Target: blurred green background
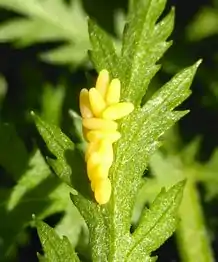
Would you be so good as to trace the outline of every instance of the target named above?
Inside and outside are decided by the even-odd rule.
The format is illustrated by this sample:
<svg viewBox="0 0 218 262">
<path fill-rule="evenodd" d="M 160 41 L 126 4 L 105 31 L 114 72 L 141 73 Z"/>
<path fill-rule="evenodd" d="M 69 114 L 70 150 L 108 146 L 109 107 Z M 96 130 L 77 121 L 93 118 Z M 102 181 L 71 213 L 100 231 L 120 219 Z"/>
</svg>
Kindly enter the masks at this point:
<svg viewBox="0 0 218 262">
<path fill-rule="evenodd" d="M 53 25 L 40 22 L 33 16 L 34 25 L 22 25 L 19 20 L 26 20 L 26 12 L 20 12 L 12 7 L 5 8 L 4 1 L 0 0 L 0 126 L 0 223 L 0 251 L 4 235 L 1 231 L 16 232 L 13 239 L 16 248 L 10 250 L 9 261 L 37 261 L 36 252 L 41 250 L 40 244 L 35 229 L 28 226 L 25 230 L 25 234 L 17 235 L 19 230 L 11 231 L 11 225 L 16 222 L 16 213 L 11 219 L 9 214 L 4 213 L 3 206 L 15 185 L 24 172 L 29 169 L 29 162 L 34 152 L 37 143 L 41 150 L 46 150 L 34 127 L 29 115 L 30 110 L 36 111 L 46 119 L 59 125 L 68 136 L 75 140 L 74 126 L 68 111 L 72 109 L 78 112 L 78 95 L 81 88 L 90 87 L 97 74 L 88 60 L 87 51 L 89 44 L 86 23 L 86 16 L 94 18 L 105 30 L 113 36 L 118 48 L 129 2 L 125 0 L 113 0 L 109 1 L 101 0 L 65 1 L 66 7 L 72 20 L 71 28 L 68 37 L 59 29 Z M 167 144 L 175 147 L 174 154 L 179 155 L 179 151 L 199 136 L 200 140 L 196 156 L 196 161 L 205 166 L 210 163 L 218 144 L 218 1 L 201 0 L 197 1 L 179 0 L 168 0 L 166 11 L 173 5 L 176 9 L 175 29 L 171 37 L 173 45 L 161 60 L 162 68 L 151 84 L 150 92 L 158 88 L 182 68 L 192 64 L 199 58 L 203 58 L 203 62 L 198 71 L 191 88 L 193 92 L 191 96 L 181 107 L 190 109 L 190 113 L 182 119 L 172 133 L 171 139 L 166 144 L 164 154 L 168 154 Z M 218 210 L 217 206 L 218 194 L 218 157 L 214 156 L 213 165 L 212 179 L 206 183 L 199 183 L 199 190 L 209 232 L 212 237 L 212 247 L 218 259 Z M 174 239 L 170 238 L 156 253 L 161 256 L 160 261 L 180 261 Z M 57 209 L 42 216 L 49 225 L 54 226 L 63 218 L 64 210 Z M 40 189 L 37 194 L 42 193 L 41 197 L 47 197 L 48 191 L 52 191 L 57 186 L 54 181 L 52 188 L 46 190 Z M 62 10 L 57 9 L 57 13 L 65 24 Z M 28 215 L 36 212 L 33 203 Z M 24 227 L 25 223 L 18 223 L 16 227 Z M 181 142 L 174 144 L 173 137 Z M 18 208 L 18 218 L 23 211 Z M 54 0 L 54 4 L 63 0 Z M 8 123 L 7 128 L 3 123 Z"/>
</svg>

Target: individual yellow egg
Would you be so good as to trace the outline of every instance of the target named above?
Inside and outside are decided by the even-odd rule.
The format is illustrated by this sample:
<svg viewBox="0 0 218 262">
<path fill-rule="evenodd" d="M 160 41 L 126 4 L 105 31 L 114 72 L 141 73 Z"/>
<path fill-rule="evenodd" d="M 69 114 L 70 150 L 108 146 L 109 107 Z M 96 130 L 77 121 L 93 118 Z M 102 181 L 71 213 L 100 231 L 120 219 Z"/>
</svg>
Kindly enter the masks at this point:
<svg viewBox="0 0 218 262">
<path fill-rule="evenodd" d="M 100 140 L 100 145 L 98 151 L 97 151 L 100 156 L 101 161 L 102 165 L 110 167 L 112 165 L 113 159 L 113 148 L 112 144 L 109 140 L 105 139 L 101 139 L 103 140 Z"/>
<path fill-rule="evenodd" d="M 109 171 L 109 167 L 107 166 L 105 166 L 101 163 L 94 166 L 91 170 L 90 169 L 88 174 L 89 180 L 90 180 L 93 187 L 94 189 L 95 187 L 95 182 L 99 180 L 106 179 L 108 177 Z"/>
<path fill-rule="evenodd" d="M 83 118 L 89 118 L 93 117 L 93 115 L 90 104 L 89 97 L 89 91 L 85 88 L 80 91 L 80 104 L 79 102 L 80 110 L 81 114 Z"/>
<path fill-rule="evenodd" d="M 96 88 L 102 96 L 104 99 L 105 97 L 109 83 L 109 73 L 106 69 L 102 69 L 104 70 L 101 70 L 97 79 L 96 84 Z"/>
<path fill-rule="evenodd" d="M 119 103 L 113 104 L 107 107 L 102 113 L 102 117 L 107 120 L 116 120 L 120 119 L 129 114 L 134 110 L 134 105 L 132 103 L 128 102 L 121 102 Z"/>
<path fill-rule="evenodd" d="M 86 118 L 82 120 L 82 123 L 85 128 L 92 130 L 116 130 L 118 128 L 118 124 L 114 121 L 104 119 L 100 118 Z"/>
<path fill-rule="evenodd" d="M 87 173 L 90 181 L 91 179 L 92 181 L 92 177 L 95 167 L 101 163 L 101 158 L 99 153 L 98 152 L 94 152 L 88 157 L 87 164 Z"/>
<path fill-rule="evenodd" d="M 102 112 L 106 107 L 106 105 L 105 101 L 102 96 L 100 92 L 95 88 L 91 88 L 89 91 L 89 99 L 92 112 L 96 117 L 100 116 Z"/>
<path fill-rule="evenodd" d="M 89 154 L 86 155 L 87 163 L 87 171 L 88 175 L 95 171 L 92 170 L 98 165 L 101 164 L 106 169 L 110 168 L 111 164 L 112 166 L 113 158 L 113 149 L 112 144 L 108 141 L 104 140 L 100 140 L 98 144 L 94 144 L 93 147 L 95 148 L 91 148 Z M 97 148 L 97 150 L 93 150 L 95 149 L 96 146 Z M 93 175 L 90 175 L 90 179 L 91 181 L 91 176 Z"/>
<path fill-rule="evenodd" d="M 108 106 L 109 105 L 114 104 L 114 103 L 118 103 L 120 99 L 120 91 L 121 87 L 120 80 L 115 78 L 115 79 L 112 80 L 107 90 L 105 99 Z"/>
<path fill-rule="evenodd" d="M 91 141 L 88 145 L 86 149 L 85 156 L 85 161 L 87 162 L 90 155 L 95 152 L 98 151 L 99 145 L 100 147 L 100 141 L 98 140 L 94 140 L 96 141 Z"/>
<path fill-rule="evenodd" d="M 118 131 L 114 130 L 110 131 L 104 130 L 91 130 L 86 133 L 87 140 L 91 142 L 96 140 L 105 139 L 109 140 L 112 143 L 116 142 L 119 138 L 120 140 L 121 135 Z"/>
<path fill-rule="evenodd" d="M 94 182 L 94 193 L 97 204 L 98 202 L 101 205 L 105 204 L 109 201 L 111 194 L 111 183 L 109 179 L 107 177 L 106 179 L 98 180 Z"/>
</svg>

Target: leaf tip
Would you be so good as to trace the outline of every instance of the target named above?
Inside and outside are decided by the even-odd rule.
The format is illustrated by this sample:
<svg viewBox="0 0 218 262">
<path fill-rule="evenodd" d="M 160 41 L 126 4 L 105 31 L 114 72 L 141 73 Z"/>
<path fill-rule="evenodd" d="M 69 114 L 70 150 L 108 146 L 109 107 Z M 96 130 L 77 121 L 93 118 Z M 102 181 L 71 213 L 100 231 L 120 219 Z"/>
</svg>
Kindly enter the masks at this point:
<svg viewBox="0 0 218 262">
<path fill-rule="evenodd" d="M 176 7 L 172 6 L 170 12 L 175 13 L 175 8 Z"/>
<path fill-rule="evenodd" d="M 172 6 L 169 12 L 170 18 L 171 16 L 174 21 L 175 15 L 175 8 L 176 7 Z"/>
<path fill-rule="evenodd" d="M 37 218 L 35 214 L 32 214 L 32 225 L 35 227 L 37 227 L 38 222 Z"/>
<path fill-rule="evenodd" d="M 179 181 L 177 184 L 178 187 L 183 188 L 185 186 L 187 179 L 182 179 L 184 180 Z"/>
<path fill-rule="evenodd" d="M 30 114 L 33 118 L 35 116 L 35 112 L 32 110 L 31 109 Z"/>
<path fill-rule="evenodd" d="M 93 20 L 89 17 L 87 18 L 88 30 L 89 28 L 89 32 L 95 24 Z"/>
<path fill-rule="evenodd" d="M 198 68 L 203 61 L 203 59 L 199 59 L 195 64 L 196 70 Z"/>
<path fill-rule="evenodd" d="M 32 110 L 30 111 L 30 115 L 35 122 L 38 118 L 37 114 Z"/>
<path fill-rule="evenodd" d="M 171 190 L 175 192 L 175 191 L 177 192 L 177 196 L 182 199 L 182 197 L 184 189 L 186 183 L 186 179 L 184 179 L 178 182 L 173 186 L 172 185 Z"/>
</svg>

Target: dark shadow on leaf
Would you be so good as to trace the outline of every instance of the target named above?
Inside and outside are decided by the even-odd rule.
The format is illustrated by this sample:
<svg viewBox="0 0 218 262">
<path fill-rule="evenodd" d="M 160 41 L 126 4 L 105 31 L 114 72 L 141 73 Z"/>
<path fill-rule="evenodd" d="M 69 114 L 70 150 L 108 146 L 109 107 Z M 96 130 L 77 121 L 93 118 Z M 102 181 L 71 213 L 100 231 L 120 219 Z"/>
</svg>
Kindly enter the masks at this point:
<svg viewBox="0 0 218 262">
<path fill-rule="evenodd" d="M 87 175 L 86 168 L 86 164 L 81 154 L 77 148 L 73 149 L 75 150 L 66 150 L 64 155 L 65 155 L 66 160 L 72 171 L 71 182 L 71 183 L 76 191 L 85 198 L 90 200 L 93 199 L 92 194 L 91 188 L 90 186 L 90 182 Z"/>
</svg>

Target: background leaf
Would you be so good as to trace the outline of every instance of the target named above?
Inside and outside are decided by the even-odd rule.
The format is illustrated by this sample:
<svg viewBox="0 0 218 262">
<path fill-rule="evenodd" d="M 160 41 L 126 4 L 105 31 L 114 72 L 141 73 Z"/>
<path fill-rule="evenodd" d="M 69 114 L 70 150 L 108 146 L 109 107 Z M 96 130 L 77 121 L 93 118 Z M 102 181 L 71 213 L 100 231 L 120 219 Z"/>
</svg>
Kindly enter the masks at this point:
<svg viewBox="0 0 218 262">
<path fill-rule="evenodd" d="M 79 0 L 72 1 L 68 4 L 61 0 L 48 0 L 44 1 L 36 0 L 38 1 L 31 0 L 27 2 L 18 0 L 8 0 L 10 1 L 0 0 L 0 6 L 27 16 L 26 18 L 13 19 L 12 21 L 6 22 L 0 28 L 0 42 L 11 41 L 15 41 L 16 45 L 21 47 L 30 45 L 41 42 L 52 41 L 63 41 L 67 43 L 67 47 L 62 47 L 58 49 L 47 52 L 42 55 L 43 60 L 49 61 L 55 63 L 60 63 L 79 64 L 86 59 L 86 51 L 89 46 L 85 14 L 83 11 Z M 67 56 L 66 51 L 68 55 L 72 53 L 70 57 L 66 60 Z"/>
</svg>

